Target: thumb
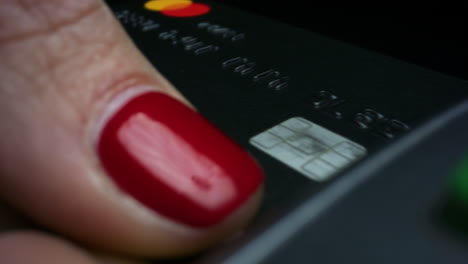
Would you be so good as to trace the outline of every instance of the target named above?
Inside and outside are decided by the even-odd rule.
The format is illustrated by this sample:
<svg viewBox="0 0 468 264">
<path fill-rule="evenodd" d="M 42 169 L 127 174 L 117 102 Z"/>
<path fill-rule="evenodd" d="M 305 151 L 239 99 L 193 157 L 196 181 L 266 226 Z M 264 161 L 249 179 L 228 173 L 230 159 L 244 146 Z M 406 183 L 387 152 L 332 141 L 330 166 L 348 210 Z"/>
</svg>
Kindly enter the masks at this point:
<svg viewBox="0 0 468 264">
<path fill-rule="evenodd" d="M 208 247 L 245 225 L 254 213 L 260 201 L 263 177 L 261 170 L 248 154 L 192 109 L 188 103 L 138 52 L 103 3 L 95 0 L 64 1 L 6 0 L 0 7 L 0 104 L 0 196 L 30 217 L 47 227 L 93 247 L 138 256 L 172 256 L 191 253 Z"/>
</svg>

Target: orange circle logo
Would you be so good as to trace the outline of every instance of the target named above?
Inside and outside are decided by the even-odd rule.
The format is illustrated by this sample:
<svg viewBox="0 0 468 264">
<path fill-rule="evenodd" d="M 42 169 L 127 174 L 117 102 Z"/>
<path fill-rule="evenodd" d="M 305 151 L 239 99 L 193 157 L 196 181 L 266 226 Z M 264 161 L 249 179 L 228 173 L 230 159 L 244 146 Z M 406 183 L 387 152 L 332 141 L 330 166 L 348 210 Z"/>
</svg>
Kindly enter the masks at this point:
<svg viewBox="0 0 468 264">
<path fill-rule="evenodd" d="M 190 0 L 152 0 L 145 3 L 145 7 L 147 10 L 159 12 L 165 16 L 174 17 L 191 17 L 203 15 L 210 11 L 211 7 L 205 4 L 198 3 L 194 3 Z"/>
</svg>

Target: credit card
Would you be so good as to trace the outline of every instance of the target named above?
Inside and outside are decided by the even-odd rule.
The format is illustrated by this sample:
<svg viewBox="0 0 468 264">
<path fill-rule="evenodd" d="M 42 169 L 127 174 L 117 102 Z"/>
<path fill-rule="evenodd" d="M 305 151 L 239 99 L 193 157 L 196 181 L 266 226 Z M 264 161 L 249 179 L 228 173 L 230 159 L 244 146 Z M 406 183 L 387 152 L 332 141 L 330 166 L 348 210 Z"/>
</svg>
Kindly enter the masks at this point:
<svg viewBox="0 0 468 264">
<path fill-rule="evenodd" d="M 456 107 L 468 98 L 468 85 L 465 81 L 370 51 L 311 32 L 236 9 L 214 1 L 187 1 L 167 7 L 162 1 L 107 1 L 117 18 L 149 61 L 194 104 L 201 113 L 252 154 L 265 170 L 266 178 L 265 198 L 258 215 L 241 236 L 192 261 L 228 259 L 250 245 L 251 241 L 267 233 L 298 210 L 302 205 L 348 177 L 353 170 L 367 162 L 376 162 L 372 158 L 414 133 L 435 117 Z"/>
</svg>

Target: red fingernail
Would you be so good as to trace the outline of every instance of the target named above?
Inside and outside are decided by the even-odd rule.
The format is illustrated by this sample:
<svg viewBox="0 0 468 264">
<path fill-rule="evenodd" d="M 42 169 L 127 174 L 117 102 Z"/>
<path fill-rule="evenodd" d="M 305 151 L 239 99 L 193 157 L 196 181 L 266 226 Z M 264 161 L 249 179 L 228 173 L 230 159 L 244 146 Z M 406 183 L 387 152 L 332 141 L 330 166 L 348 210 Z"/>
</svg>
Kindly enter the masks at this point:
<svg viewBox="0 0 468 264">
<path fill-rule="evenodd" d="M 104 127 L 98 143 L 98 153 L 102 163 L 108 174 L 122 190 L 128 193 L 141 203 L 159 214 L 178 222 L 195 227 L 208 227 L 219 223 L 231 213 L 242 205 L 257 189 L 263 180 L 263 172 L 246 151 L 232 141 L 197 113 L 178 101 L 161 93 L 149 92 L 132 99 L 110 119 Z"/>
</svg>

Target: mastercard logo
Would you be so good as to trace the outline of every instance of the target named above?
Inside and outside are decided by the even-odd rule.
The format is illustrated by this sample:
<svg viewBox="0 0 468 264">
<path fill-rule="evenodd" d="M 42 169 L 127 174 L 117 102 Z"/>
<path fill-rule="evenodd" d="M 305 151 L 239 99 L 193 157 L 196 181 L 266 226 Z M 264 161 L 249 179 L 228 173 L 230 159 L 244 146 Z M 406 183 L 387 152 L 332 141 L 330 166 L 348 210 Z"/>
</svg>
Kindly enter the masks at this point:
<svg viewBox="0 0 468 264">
<path fill-rule="evenodd" d="M 152 0 L 145 3 L 145 8 L 148 10 L 158 12 L 166 16 L 173 17 L 191 17 L 203 15 L 210 11 L 211 7 L 205 4 L 199 3 L 195 3 L 190 0 Z"/>
</svg>

